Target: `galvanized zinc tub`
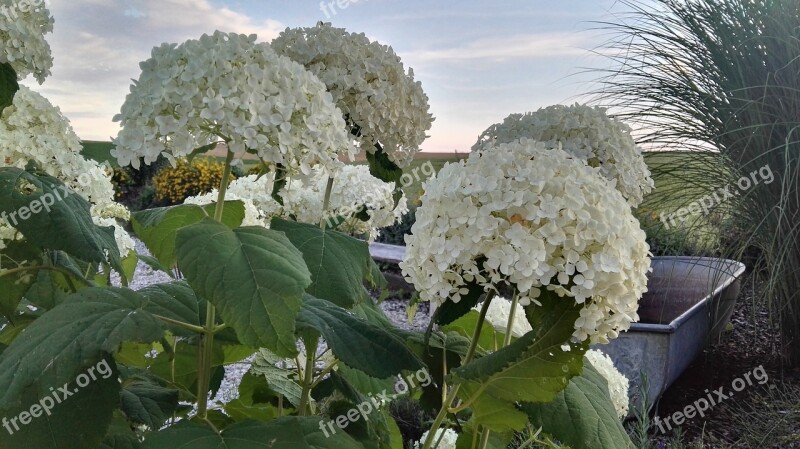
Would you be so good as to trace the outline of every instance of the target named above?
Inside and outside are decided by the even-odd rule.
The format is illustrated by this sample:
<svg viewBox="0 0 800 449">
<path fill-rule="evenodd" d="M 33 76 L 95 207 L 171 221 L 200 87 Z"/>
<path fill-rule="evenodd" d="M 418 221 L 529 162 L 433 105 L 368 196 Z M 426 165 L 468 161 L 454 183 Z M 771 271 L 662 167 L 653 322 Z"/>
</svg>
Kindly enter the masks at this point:
<svg viewBox="0 0 800 449">
<path fill-rule="evenodd" d="M 647 398 L 651 406 L 660 396 L 686 369 L 709 342 L 717 340 L 731 316 L 740 289 L 741 277 L 745 270 L 744 264 L 732 260 L 695 257 L 654 257 L 648 283 L 648 291 L 641 299 L 639 309 L 640 321 L 631 325 L 631 329 L 607 345 L 598 345 L 594 347 L 610 355 L 618 369 L 630 379 L 631 409 L 642 401 L 641 373 L 646 373 L 649 383 Z"/>
</svg>

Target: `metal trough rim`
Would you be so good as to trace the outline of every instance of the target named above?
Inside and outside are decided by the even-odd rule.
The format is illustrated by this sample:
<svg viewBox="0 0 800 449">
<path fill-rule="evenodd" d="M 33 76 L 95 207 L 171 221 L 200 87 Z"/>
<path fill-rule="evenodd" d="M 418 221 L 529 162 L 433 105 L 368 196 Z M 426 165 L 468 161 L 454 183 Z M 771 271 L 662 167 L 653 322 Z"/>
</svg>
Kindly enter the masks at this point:
<svg viewBox="0 0 800 449">
<path fill-rule="evenodd" d="M 694 265 L 701 265 L 696 262 L 715 262 L 706 266 L 712 267 L 735 267 L 735 270 L 719 270 L 728 275 L 726 279 L 710 293 L 705 296 L 695 304 L 673 320 L 668 324 L 643 323 L 633 322 L 630 328 L 627 332 L 644 332 L 667 333 L 674 333 L 678 327 L 700 311 L 704 307 L 707 300 L 713 298 L 738 279 L 746 271 L 746 266 L 742 263 L 734 260 L 710 257 L 686 256 L 656 256 L 651 258 L 651 263 L 660 260 L 665 260 L 690 262 Z"/>
</svg>

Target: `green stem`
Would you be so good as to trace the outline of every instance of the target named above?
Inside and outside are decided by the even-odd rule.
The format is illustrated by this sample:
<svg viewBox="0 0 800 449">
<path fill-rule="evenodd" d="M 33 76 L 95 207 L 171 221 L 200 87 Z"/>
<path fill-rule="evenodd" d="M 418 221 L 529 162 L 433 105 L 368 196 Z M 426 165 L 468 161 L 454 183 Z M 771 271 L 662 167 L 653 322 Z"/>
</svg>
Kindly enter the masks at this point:
<svg viewBox="0 0 800 449">
<path fill-rule="evenodd" d="M 334 180 L 333 176 L 329 176 L 326 187 L 323 205 L 322 215 L 322 219 L 320 225 L 321 229 L 325 230 L 326 226 L 325 225 L 326 219 L 325 219 L 330 203 L 330 199 L 332 191 Z"/>
<path fill-rule="evenodd" d="M 457 396 L 462 384 L 458 383 L 453 386 L 451 391 L 443 403 L 441 408 L 429 432 L 424 445 L 422 449 L 431 449 L 434 442 L 434 436 L 437 433 Z M 462 365 L 466 365 L 472 360 L 477 349 L 478 343 L 480 337 L 483 324 L 490 304 L 493 298 L 493 293 L 488 293 L 480 312 L 479 318 L 476 325 L 470 345 Z"/>
<path fill-rule="evenodd" d="M 193 332 L 201 334 L 205 332 L 205 328 L 180 321 L 161 316 L 159 315 L 153 314 L 154 317 L 165 322 L 182 328 Z"/>
<path fill-rule="evenodd" d="M 519 296 L 518 291 L 515 290 L 512 299 L 512 303 L 507 326 L 506 331 L 503 347 L 507 346 L 511 343 L 513 326 L 517 309 L 519 302 Z"/>
<path fill-rule="evenodd" d="M 490 433 L 489 429 L 484 427 L 482 431 L 481 439 L 478 445 L 478 449 L 486 449 L 489 441 Z"/>
<path fill-rule="evenodd" d="M 235 154 L 228 149 L 223 173 L 220 185 L 214 217 L 218 221 L 222 220 L 225 196 L 227 191 L 232 169 L 231 165 L 234 155 Z"/>
<path fill-rule="evenodd" d="M 311 390 L 320 384 L 325 378 L 325 376 L 332 372 L 339 363 L 338 359 L 333 362 L 318 375 L 316 380 L 311 384 Z"/>
<path fill-rule="evenodd" d="M 208 415 L 208 393 L 210 389 L 211 372 L 213 355 L 214 337 L 218 327 L 216 323 L 216 311 L 214 306 L 209 302 L 207 306 L 206 320 L 199 350 L 198 365 L 198 392 L 197 396 L 198 404 L 198 415 L 201 419 L 206 420 Z M 218 197 L 214 215 L 214 219 L 218 221 L 222 220 L 225 196 L 230 178 L 231 170 L 231 165 L 234 155 L 230 150 L 228 150 L 222 177 L 220 184 Z"/>
<path fill-rule="evenodd" d="M 30 271 L 35 271 L 44 270 L 57 272 L 63 274 L 71 285 L 71 279 L 74 277 L 79 280 L 83 282 L 86 286 L 93 286 L 93 283 L 92 283 L 86 279 L 75 276 L 69 271 L 60 267 L 54 266 L 45 266 L 26 267 L 22 267 L 6 270 L 0 273 L 0 278 L 3 277 L 23 272 Z"/>
<path fill-rule="evenodd" d="M 300 416 L 308 416 L 310 405 L 310 396 L 314 381 L 314 375 L 316 355 L 319 339 L 317 338 L 312 338 L 305 342 L 306 352 L 306 363 L 303 375 L 302 389 L 299 407 Z"/>
</svg>

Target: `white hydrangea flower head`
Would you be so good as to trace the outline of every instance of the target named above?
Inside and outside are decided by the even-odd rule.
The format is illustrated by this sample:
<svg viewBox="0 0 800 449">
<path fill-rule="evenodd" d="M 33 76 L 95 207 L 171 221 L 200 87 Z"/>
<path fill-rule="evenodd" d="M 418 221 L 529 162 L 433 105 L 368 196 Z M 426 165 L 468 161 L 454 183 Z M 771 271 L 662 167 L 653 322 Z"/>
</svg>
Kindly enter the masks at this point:
<svg viewBox="0 0 800 449">
<path fill-rule="evenodd" d="M 611 398 L 619 418 L 622 419 L 627 416 L 629 408 L 629 379 L 620 373 L 609 356 L 598 350 L 592 349 L 586 352 L 585 357 L 591 364 L 607 381 Z"/>
<path fill-rule="evenodd" d="M 493 326 L 496 331 L 504 333 L 507 331 L 507 327 L 512 308 L 512 302 L 506 298 L 496 296 L 489 305 L 486 316 L 486 321 Z M 517 305 L 512 326 L 512 336 L 518 338 L 533 330 L 526 317 L 524 307 Z M 472 309 L 476 311 L 481 311 L 481 305 L 477 305 Z"/>
<path fill-rule="evenodd" d="M 364 34 L 349 33 L 344 29 L 320 22 L 315 27 L 287 29 L 273 41 L 272 46 L 277 52 L 298 62 L 314 73 L 325 83 L 348 122 L 348 133 L 355 125 L 359 132 L 357 138 L 362 148 L 371 153 L 376 151 L 375 144 L 379 143 L 390 159 L 400 167 L 405 167 L 412 161 L 432 125 L 433 117 L 429 112 L 429 104 L 420 82 L 414 80 L 413 70 L 406 71 L 400 59 L 391 47 L 370 41 Z"/>
<path fill-rule="evenodd" d="M 274 52 L 267 43 L 256 43 L 256 35 L 229 34 L 218 32 L 179 44 L 164 44 L 153 49 L 151 58 L 141 63 L 141 76 L 131 87 L 120 113 L 113 119 L 121 123 L 122 129 L 115 140 L 116 148 L 112 153 L 123 166 L 130 164 L 138 168 L 140 157 L 149 165 L 162 154 L 169 159 L 189 155 L 194 149 L 221 140 L 227 140 L 229 149 L 239 156 L 247 152 L 258 155 L 265 163 L 284 165 L 290 172 L 299 171 L 307 173 L 318 163 L 333 172 L 341 165 L 339 155 L 354 157 L 357 151 L 345 130 L 344 120 L 323 83 L 302 66 Z"/>
<path fill-rule="evenodd" d="M 274 175 L 270 173 L 258 179 L 256 175 L 252 175 L 234 180 L 230 183 L 225 196 L 225 201 L 233 201 L 238 200 L 243 202 L 245 209 L 245 216 L 241 226 L 254 226 L 269 227 L 270 220 L 273 216 L 281 214 L 283 208 L 271 196 L 272 188 L 274 181 Z M 214 189 L 210 192 L 187 198 L 183 204 L 194 204 L 203 206 L 209 204 L 216 203 L 218 198 L 218 189 Z"/>
<path fill-rule="evenodd" d="M 58 179 L 90 203 L 92 215 L 96 224 L 103 226 L 115 225 L 115 235 L 117 243 L 123 257 L 134 248 L 133 241 L 117 220 L 129 221 L 130 213 L 124 206 L 114 202 L 114 191 L 110 173 L 99 163 L 85 158 L 81 155 L 82 145 L 67 119 L 62 115 L 61 111 L 42 96 L 26 87 L 21 85 L 10 107 L 5 108 L 0 116 L 0 167 L 6 166 L 25 168 L 30 161 L 36 161 L 46 173 Z M 0 234 L 7 235 L 9 231 Z"/>
<path fill-rule="evenodd" d="M 608 116 L 603 108 L 575 104 L 571 106 L 555 105 L 524 114 L 512 114 L 504 119 L 502 123 L 492 125 L 482 133 L 477 142 L 472 148 L 473 151 L 484 151 L 499 143 L 506 143 L 522 138 L 527 138 L 550 143 L 559 142 L 563 150 L 575 157 L 581 158 L 593 167 L 597 167 L 608 179 L 616 181 L 616 186 L 632 206 L 636 207 L 642 202 L 644 195 L 652 191 L 654 184 L 640 148 L 636 146 L 630 127 L 618 120 Z"/>
<path fill-rule="evenodd" d="M 8 224 L 4 220 L 0 220 L 0 250 L 6 249 L 8 242 L 19 240 L 21 240 L 24 238 L 16 229 Z"/>
<path fill-rule="evenodd" d="M 110 174 L 99 163 L 85 158 L 81 155 L 82 145 L 66 117 L 44 97 L 22 85 L 10 107 L 5 108 L 0 116 L 0 166 L 12 166 L 24 169 L 30 159 L 38 163 L 46 173 L 61 180 L 69 187 L 93 204 L 104 204 L 114 201 L 114 192 Z"/>
<path fill-rule="evenodd" d="M 114 228 L 114 236 L 122 258 L 124 258 L 135 252 L 135 242 L 120 223 L 115 218 L 107 217 L 92 216 L 95 225 L 106 227 L 110 226 Z"/>
<path fill-rule="evenodd" d="M 317 224 L 328 219 L 333 225 L 336 217 L 342 217 L 346 220 L 336 229 L 355 235 L 365 235 L 371 241 L 378 237 L 380 229 L 399 222 L 404 214 L 408 212 L 407 200 L 404 195 L 395 207 L 393 195 L 395 190 L 394 184 L 384 182 L 370 174 L 369 169 L 366 165 L 346 165 L 335 174 L 328 210 L 323 212 L 324 196 L 329 176 L 321 170 L 316 170 L 308 177 L 292 177 L 281 194 L 284 199 L 284 215 L 293 215 L 299 222 Z M 368 216 L 368 220 L 364 221 L 356 217 L 363 211 Z"/>
<path fill-rule="evenodd" d="M 437 446 L 431 446 L 437 449 L 456 449 L 456 445 L 458 438 L 458 433 L 451 429 L 438 429 L 433 440 L 435 445 L 441 437 L 441 440 Z M 430 431 L 426 431 L 418 442 L 415 443 L 415 449 L 423 448 Z"/>
<path fill-rule="evenodd" d="M 637 319 L 638 301 L 646 290 L 650 259 L 645 236 L 626 201 L 611 183 L 582 161 L 551 145 L 525 138 L 511 143 L 498 145 L 489 152 L 472 152 L 466 160 L 448 164 L 424 185 L 425 192 L 410 235 L 406 237 L 407 253 L 400 266 L 407 280 L 413 284 L 423 300 L 439 304 L 448 301 L 459 302 L 470 284 L 480 285 L 486 291 L 496 291 L 501 284 L 517 290 L 521 306 L 536 304 L 543 288 L 560 297 L 582 305 L 581 316 L 576 320 L 574 336 L 577 341 L 607 342 Z"/>
<path fill-rule="evenodd" d="M 129 221 L 131 215 L 129 210 L 124 205 L 114 202 L 105 203 L 91 206 L 91 215 L 100 218 L 108 218 L 119 219 L 125 221 Z"/>
<path fill-rule="evenodd" d="M 43 1 L 29 2 L 25 11 L 21 9 L 22 2 L 17 0 L 0 0 L 0 42 L 2 46 L 0 53 L 0 63 L 9 63 L 16 73 L 19 81 L 32 74 L 39 84 L 43 83 L 46 77 L 50 75 L 53 62 L 50 47 L 44 35 L 52 32 L 54 21 Z"/>
</svg>

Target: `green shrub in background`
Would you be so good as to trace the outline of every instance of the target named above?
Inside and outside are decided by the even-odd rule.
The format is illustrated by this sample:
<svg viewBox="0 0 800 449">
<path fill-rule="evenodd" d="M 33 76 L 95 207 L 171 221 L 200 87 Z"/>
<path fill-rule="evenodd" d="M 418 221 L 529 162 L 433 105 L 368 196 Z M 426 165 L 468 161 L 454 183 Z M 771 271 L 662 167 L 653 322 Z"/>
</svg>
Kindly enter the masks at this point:
<svg viewBox="0 0 800 449">
<path fill-rule="evenodd" d="M 175 167 L 167 165 L 160 170 L 153 178 L 154 196 L 154 206 L 167 206 L 181 204 L 189 197 L 209 192 L 220 185 L 225 165 L 212 158 L 194 159 L 191 163 L 185 159 L 178 160 Z M 232 175 L 232 179 L 236 179 L 238 175 L 235 171 Z"/>
<path fill-rule="evenodd" d="M 377 242 L 395 245 L 405 246 L 404 236 L 410 234 L 411 234 L 411 228 L 416 220 L 416 208 L 410 208 L 408 212 L 403 216 L 401 221 L 391 226 L 381 229 L 378 237 L 376 240 Z"/>
<path fill-rule="evenodd" d="M 168 159 L 160 157 L 153 163 L 149 165 L 141 164 L 139 169 L 135 169 L 129 166 L 125 167 L 119 167 L 115 158 L 110 154 L 115 145 L 111 142 L 89 141 L 82 141 L 83 149 L 82 154 L 87 158 L 109 166 L 113 168 L 112 182 L 115 190 L 115 200 L 133 211 L 143 210 L 153 206 L 154 198 L 154 190 L 152 179 L 156 173 L 169 165 Z"/>
</svg>

